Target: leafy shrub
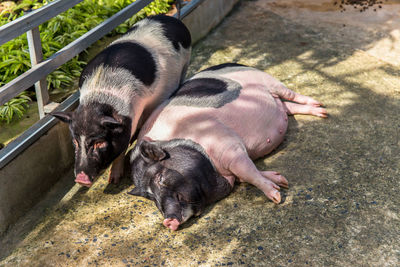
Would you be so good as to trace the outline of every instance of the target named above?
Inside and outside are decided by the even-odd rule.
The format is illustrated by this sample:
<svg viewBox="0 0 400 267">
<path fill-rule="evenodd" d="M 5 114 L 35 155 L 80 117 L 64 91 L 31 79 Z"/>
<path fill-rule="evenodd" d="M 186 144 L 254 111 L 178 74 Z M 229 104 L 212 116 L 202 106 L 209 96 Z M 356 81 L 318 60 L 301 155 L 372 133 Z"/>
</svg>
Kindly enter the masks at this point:
<svg viewBox="0 0 400 267">
<path fill-rule="evenodd" d="M 43 54 L 45 59 L 49 57 L 59 50 L 122 9 L 136 0 L 84 0 L 84 1 L 39 26 L 41 38 Z M 17 38 L 8 42 L 0 47 L 0 86 L 2 86 L 28 70 L 31 66 L 27 41 L 25 34 Z M 82 61 L 82 55 L 78 55 L 47 76 L 48 89 L 51 91 L 55 89 L 59 90 L 63 90 L 72 84 L 74 80 L 78 78 L 86 62 Z M 117 27 L 109 36 L 125 33 L 135 22 L 149 15 L 164 13 L 168 11 L 173 1 L 169 0 L 155 0 L 136 15 L 126 21 Z M 0 120 L 5 120 L 9 123 L 15 115 L 21 117 L 26 109 L 26 101 L 29 101 L 26 95 L 21 95 L 16 98 L 11 100 L 0 109 Z M 0 25 L 3 25 L 23 15 L 27 9 L 36 9 L 50 2 L 46 0 L 42 1 L 34 0 L 23 0 L 20 4 L 15 7 L 11 13 L 0 16 Z"/>
<path fill-rule="evenodd" d="M 23 92 L 17 97 L 12 99 L 2 106 L 0 106 L 0 119 L 5 121 L 9 124 L 16 115 L 19 118 L 21 118 L 25 112 L 28 107 L 28 103 L 32 100 L 29 96 L 27 96 L 25 92 Z"/>
</svg>

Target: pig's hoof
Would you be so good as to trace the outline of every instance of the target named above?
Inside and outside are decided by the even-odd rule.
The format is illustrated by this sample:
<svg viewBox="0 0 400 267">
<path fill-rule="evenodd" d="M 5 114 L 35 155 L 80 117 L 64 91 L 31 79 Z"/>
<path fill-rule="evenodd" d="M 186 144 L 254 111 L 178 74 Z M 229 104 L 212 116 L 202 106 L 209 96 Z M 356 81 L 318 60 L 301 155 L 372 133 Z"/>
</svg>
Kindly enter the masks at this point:
<svg viewBox="0 0 400 267">
<path fill-rule="evenodd" d="M 328 114 L 326 109 L 321 107 L 317 107 L 315 105 L 314 107 L 310 107 L 308 112 L 306 113 L 309 114 L 323 118 L 329 117 L 328 116 Z"/>
<path fill-rule="evenodd" d="M 313 114 L 319 117 L 325 118 L 328 117 L 328 113 L 327 113 L 326 109 L 322 108 L 318 108 L 315 110 L 315 114 Z"/>
<path fill-rule="evenodd" d="M 176 231 L 178 228 L 180 224 L 178 220 L 174 218 L 166 218 L 165 220 L 164 218 L 163 225 L 166 227 L 174 231 Z"/>
<path fill-rule="evenodd" d="M 323 106 L 323 105 L 322 103 L 318 101 L 313 99 L 314 98 L 309 98 L 306 104 L 307 105 L 317 107 Z"/>
<path fill-rule="evenodd" d="M 274 202 L 274 203 L 279 204 L 281 201 L 281 197 L 280 192 L 275 189 L 274 189 L 272 190 L 271 190 L 266 194 L 268 198 Z"/>
<path fill-rule="evenodd" d="M 121 179 L 120 175 L 116 175 L 112 173 L 110 173 L 108 181 L 109 183 L 118 184 L 120 181 L 120 177 Z"/>
<path fill-rule="evenodd" d="M 266 196 L 275 203 L 278 204 L 281 202 L 281 196 L 278 190 L 280 189 L 280 187 L 269 179 L 266 179 L 261 182 L 261 183 L 257 185 L 258 188 L 263 191 Z"/>
<path fill-rule="evenodd" d="M 288 182 L 286 178 L 278 172 L 272 171 L 262 171 L 260 172 L 262 176 L 276 184 L 284 188 L 288 188 Z"/>
</svg>

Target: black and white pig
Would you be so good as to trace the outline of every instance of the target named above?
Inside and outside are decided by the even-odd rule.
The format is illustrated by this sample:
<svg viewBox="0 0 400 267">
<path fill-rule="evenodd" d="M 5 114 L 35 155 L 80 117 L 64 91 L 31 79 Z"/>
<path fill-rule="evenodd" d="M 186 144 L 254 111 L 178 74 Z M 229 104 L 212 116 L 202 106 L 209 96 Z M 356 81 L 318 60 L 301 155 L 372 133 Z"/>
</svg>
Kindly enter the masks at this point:
<svg viewBox="0 0 400 267">
<path fill-rule="evenodd" d="M 69 124 L 75 150 L 75 170 L 76 182 L 84 186 L 90 187 L 96 177 L 113 162 L 108 182 L 117 183 L 122 175 L 124 155 L 137 130 L 151 113 L 156 106 L 173 94 L 183 80 L 190 60 L 191 44 L 190 32 L 180 20 L 164 15 L 158 15 L 144 19 L 136 24 L 123 36 L 112 43 L 89 62 L 81 74 L 79 83 L 80 91 L 80 104 L 74 112 L 53 112 L 52 115 Z"/>
<path fill-rule="evenodd" d="M 281 199 L 279 191 L 280 187 L 289 187 L 286 178 L 274 171 L 259 171 L 252 161 L 271 152 L 283 141 L 288 123 L 288 114 L 309 114 L 321 117 L 327 117 L 327 111 L 321 107 L 321 103 L 309 97 L 298 94 L 290 90 L 277 80 L 262 71 L 249 67 L 232 63 L 227 63 L 206 69 L 195 75 L 184 83 L 172 98 L 166 101 L 155 110 L 143 126 L 139 134 L 138 143 L 129 153 L 128 164 L 135 188 L 128 193 L 152 199 L 165 218 L 163 224 L 173 230 L 192 216 L 197 216 L 204 210 L 205 206 L 225 197 L 231 192 L 235 181 L 251 183 L 263 191 L 266 196 L 276 203 L 280 203 Z"/>
</svg>

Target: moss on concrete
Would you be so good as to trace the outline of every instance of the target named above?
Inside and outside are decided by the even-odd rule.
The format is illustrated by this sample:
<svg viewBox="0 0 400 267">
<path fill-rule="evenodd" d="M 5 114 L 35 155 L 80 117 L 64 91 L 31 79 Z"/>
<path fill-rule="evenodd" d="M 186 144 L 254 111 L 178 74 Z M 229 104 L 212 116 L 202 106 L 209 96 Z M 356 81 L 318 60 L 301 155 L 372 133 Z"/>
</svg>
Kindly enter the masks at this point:
<svg viewBox="0 0 400 267">
<path fill-rule="evenodd" d="M 268 266 L 398 266 L 400 255 L 400 183 L 400 149 L 398 116 L 400 109 L 399 68 L 369 54 L 367 48 L 386 36 L 377 35 L 359 26 L 343 27 L 339 24 L 314 18 L 316 27 L 310 27 L 309 23 L 313 18 L 296 20 L 296 13 L 281 17 L 271 1 L 243 1 L 222 24 L 194 48 L 190 73 L 218 63 L 234 61 L 263 69 L 284 82 L 287 86 L 300 93 L 314 97 L 325 104 L 330 114 L 328 119 L 300 116 L 291 117 L 286 140 L 273 154 L 256 162 L 259 168 L 279 171 L 289 179 L 290 189 L 283 191 L 284 201 L 281 205 L 272 204 L 257 188 L 244 184 L 239 184 L 230 196 L 212 206 L 200 217 L 192 220 L 181 231 L 171 232 L 162 226 L 162 218 L 152 202 L 125 194 L 130 185 L 128 180 L 118 187 L 107 185 L 106 174 L 88 190 L 75 185 L 65 194 L 55 198 L 57 204 L 45 212 L 39 224 L 29 225 L 30 216 L 18 229 L 27 228 L 31 231 L 19 231 L 14 228 L 3 240 L 0 265 L 41 266 L 55 265 L 64 266 L 104 265 L 117 266 L 137 265 L 142 266 L 187 266 L 192 265 L 215 266 L 227 265 Z M 65 180 L 73 178 L 71 173 Z M 298 10 L 299 17 L 304 13 Z"/>
<path fill-rule="evenodd" d="M 7 144 L 23 133 L 26 130 L 37 121 L 39 120 L 38 109 L 37 104 L 35 103 L 31 103 L 28 108 L 26 114 L 24 114 L 23 119 L 15 118 L 10 124 L 6 124 L 6 122 L 0 122 L 0 143 Z"/>
</svg>

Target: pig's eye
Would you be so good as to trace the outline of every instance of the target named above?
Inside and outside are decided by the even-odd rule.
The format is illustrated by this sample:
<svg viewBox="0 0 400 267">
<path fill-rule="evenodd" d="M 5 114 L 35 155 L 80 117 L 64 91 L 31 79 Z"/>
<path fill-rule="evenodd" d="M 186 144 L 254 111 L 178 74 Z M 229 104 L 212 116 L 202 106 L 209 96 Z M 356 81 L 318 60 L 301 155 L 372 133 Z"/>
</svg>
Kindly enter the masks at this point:
<svg viewBox="0 0 400 267">
<path fill-rule="evenodd" d="M 76 149 L 77 149 L 79 144 L 78 143 L 76 139 L 73 139 L 73 144 L 75 148 Z"/>
<path fill-rule="evenodd" d="M 181 194 L 177 193 L 176 196 L 177 200 L 180 202 L 185 202 L 185 200 Z"/>
<path fill-rule="evenodd" d="M 108 146 L 106 145 L 108 145 L 106 141 L 97 141 L 99 142 L 95 142 L 93 146 L 94 149 L 102 149 L 106 147 Z"/>
<path fill-rule="evenodd" d="M 158 184 L 160 186 L 165 186 L 165 184 L 163 182 L 163 177 L 161 173 L 157 173 L 156 175 L 155 173 L 155 180 L 156 184 Z"/>
</svg>

